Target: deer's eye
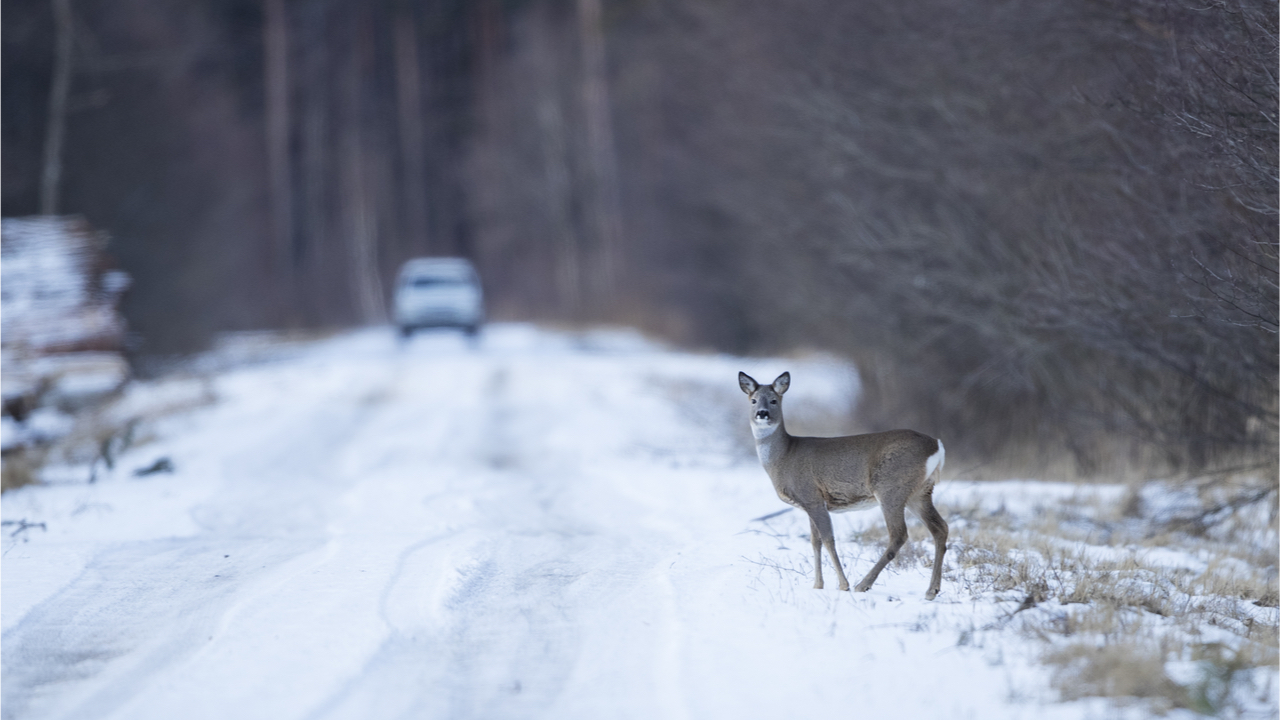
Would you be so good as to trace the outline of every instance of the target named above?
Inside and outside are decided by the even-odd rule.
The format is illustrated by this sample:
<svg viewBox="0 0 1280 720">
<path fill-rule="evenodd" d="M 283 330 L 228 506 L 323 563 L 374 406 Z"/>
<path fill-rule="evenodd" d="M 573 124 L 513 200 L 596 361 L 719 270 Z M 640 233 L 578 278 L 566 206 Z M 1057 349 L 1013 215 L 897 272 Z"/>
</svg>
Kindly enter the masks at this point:
<svg viewBox="0 0 1280 720">
<path fill-rule="evenodd" d="M 757 402 L 757 400 L 755 399 L 751 399 L 751 403 L 754 404 L 758 403 Z"/>
<path fill-rule="evenodd" d="M 777 400 L 775 399 L 773 400 L 771 400 L 770 403 L 771 405 L 775 405 L 777 404 Z"/>
</svg>

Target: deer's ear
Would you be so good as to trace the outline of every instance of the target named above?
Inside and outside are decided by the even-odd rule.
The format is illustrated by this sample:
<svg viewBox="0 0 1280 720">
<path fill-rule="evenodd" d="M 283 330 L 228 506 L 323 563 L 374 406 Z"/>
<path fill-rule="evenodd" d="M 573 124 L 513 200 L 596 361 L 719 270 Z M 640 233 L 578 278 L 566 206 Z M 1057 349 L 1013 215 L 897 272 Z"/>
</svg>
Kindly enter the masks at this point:
<svg viewBox="0 0 1280 720">
<path fill-rule="evenodd" d="M 784 394 L 789 387 L 790 381 L 790 377 L 789 372 L 785 372 L 778 376 L 772 384 L 773 389 L 780 395 Z"/>
<path fill-rule="evenodd" d="M 743 392 L 749 395 L 754 392 L 759 388 L 759 384 L 747 374 L 740 372 L 738 376 L 739 385 Z"/>
</svg>

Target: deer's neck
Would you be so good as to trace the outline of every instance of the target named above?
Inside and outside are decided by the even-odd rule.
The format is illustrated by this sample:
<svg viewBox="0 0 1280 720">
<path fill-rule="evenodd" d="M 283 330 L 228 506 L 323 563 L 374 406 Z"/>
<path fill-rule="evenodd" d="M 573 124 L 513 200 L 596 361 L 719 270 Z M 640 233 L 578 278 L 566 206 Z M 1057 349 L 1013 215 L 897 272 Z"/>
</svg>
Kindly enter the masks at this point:
<svg viewBox="0 0 1280 720">
<path fill-rule="evenodd" d="M 784 422 L 780 420 L 777 424 L 769 427 L 752 426 L 752 432 L 754 437 L 759 458 L 763 466 L 768 470 L 784 456 L 791 444 L 791 437 L 786 431 Z"/>
</svg>

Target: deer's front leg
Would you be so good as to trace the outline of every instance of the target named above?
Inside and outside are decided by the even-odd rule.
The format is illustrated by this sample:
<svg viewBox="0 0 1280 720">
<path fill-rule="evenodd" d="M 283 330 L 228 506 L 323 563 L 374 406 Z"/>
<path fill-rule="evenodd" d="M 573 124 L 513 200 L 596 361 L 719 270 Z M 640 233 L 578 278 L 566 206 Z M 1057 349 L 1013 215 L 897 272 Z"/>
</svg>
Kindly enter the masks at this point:
<svg viewBox="0 0 1280 720">
<path fill-rule="evenodd" d="M 831 558 L 839 580 L 839 590 L 849 591 L 849 584 L 846 578 L 836 549 L 832 524 L 829 513 L 825 507 L 808 510 L 813 528 L 817 530 L 816 536 L 820 536 L 822 543 L 826 548 Z"/>
<path fill-rule="evenodd" d="M 822 540 L 820 536 L 815 523 L 811 517 L 811 542 L 814 554 L 814 565 L 816 578 L 814 585 L 814 589 L 823 589 L 824 583 L 822 574 L 821 555 Z"/>
</svg>

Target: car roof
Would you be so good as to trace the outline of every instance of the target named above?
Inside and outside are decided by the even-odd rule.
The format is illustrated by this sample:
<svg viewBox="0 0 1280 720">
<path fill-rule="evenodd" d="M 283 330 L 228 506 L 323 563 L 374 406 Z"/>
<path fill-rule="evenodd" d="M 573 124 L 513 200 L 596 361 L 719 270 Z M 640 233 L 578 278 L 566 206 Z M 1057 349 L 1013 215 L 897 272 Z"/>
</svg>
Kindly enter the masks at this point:
<svg viewBox="0 0 1280 720">
<path fill-rule="evenodd" d="M 450 257 L 412 258 L 403 264 L 400 273 L 400 277 L 436 277 L 469 278 L 474 276 L 474 268 L 471 262 L 464 258 Z"/>
</svg>

